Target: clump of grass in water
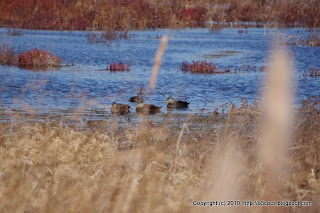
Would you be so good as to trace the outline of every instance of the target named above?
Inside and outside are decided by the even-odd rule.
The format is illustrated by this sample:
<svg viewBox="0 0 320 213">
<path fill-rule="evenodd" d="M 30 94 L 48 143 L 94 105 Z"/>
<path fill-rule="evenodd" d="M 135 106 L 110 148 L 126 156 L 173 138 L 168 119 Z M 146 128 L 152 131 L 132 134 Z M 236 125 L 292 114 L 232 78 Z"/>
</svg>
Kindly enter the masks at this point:
<svg viewBox="0 0 320 213">
<path fill-rule="evenodd" d="M 113 63 L 109 64 L 109 67 L 107 67 L 107 70 L 114 71 L 130 71 L 130 65 L 127 65 L 122 62 L 118 62 L 120 63 Z"/>
<path fill-rule="evenodd" d="M 301 38 L 300 36 L 290 35 L 282 35 L 279 37 L 278 38 L 278 43 L 283 45 L 294 46 L 302 46 L 315 47 L 319 47 L 320 45 L 320 35 L 316 33 L 314 33 L 312 34 L 306 38 Z"/>
<path fill-rule="evenodd" d="M 33 50 L 20 53 L 20 51 L 16 51 L 8 45 L 3 43 L 0 47 L 0 64 L 14 66 L 16 66 L 27 69 L 44 69 L 48 68 L 59 67 L 62 62 L 59 56 L 54 55 L 51 51 L 45 50 L 40 50 L 36 48 Z"/>
<path fill-rule="evenodd" d="M 224 74 L 230 72 L 229 70 L 224 71 L 220 71 L 218 67 L 211 62 L 207 62 L 206 60 L 202 61 L 192 61 L 192 63 L 190 64 L 186 61 L 182 63 L 181 68 L 183 72 L 188 72 L 202 74 Z"/>
<path fill-rule="evenodd" d="M 305 39 L 301 39 L 300 43 L 301 43 L 302 46 L 318 47 L 320 47 L 320 35 L 318 34 L 312 34 L 312 35 Z"/>
<path fill-rule="evenodd" d="M 10 36 L 22 36 L 23 34 L 23 33 L 22 29 L 10 28 L 8 28 L 7 31 L 7 35 Z"/>
<path fill-rule="evenodd" d="M 51 51 L 45 50 L 40 50 L 36 48 L 33 50 L 24 52 L 19 55 L 18 64 L 19 67 L 29 69 L 43 69 L 48 68 L 59 67 L 62 62 L 59 56 L 54 55 Z"/>
<path fill-rule="evenodd" d="M 317 78 L 315 77 L 320 77 L 320 72 L 318 68 L 310 68 L 309 70 L 304 72 L 304 77 L 308 77 L 306 76 Z"/>
<path fill-rule="evenodd" d="M 209 32 L 210 33 L 214 33 L 218 34 L 221 33 L 224 27 L 223 24 L 217 23 L 219 24 L 214 24 L 210 27 L 208 28 Z"/>
<path fill-rule="evenodd" d="M 0 47 L 0 64 L 5 65 L 16 66 L 18 65 L 19 51 L 16 51 L 11 47 L 7 44 L 1 44 Z"/>
<path fill-rule="evenodd" d="M 122 31 L 117 31 L 112 29 L 108 29 L 102 32 L 92 32 L 86 35 L 87 38 L 89 42 L 93 44 L 96 43 L 104 43 L 109 45 L 113 42 L 112 41 L 120 39 L 128 39 L 134 37 L 134 35 L 128 32 L 130 31 L 126 30 Z"/>
</svg>

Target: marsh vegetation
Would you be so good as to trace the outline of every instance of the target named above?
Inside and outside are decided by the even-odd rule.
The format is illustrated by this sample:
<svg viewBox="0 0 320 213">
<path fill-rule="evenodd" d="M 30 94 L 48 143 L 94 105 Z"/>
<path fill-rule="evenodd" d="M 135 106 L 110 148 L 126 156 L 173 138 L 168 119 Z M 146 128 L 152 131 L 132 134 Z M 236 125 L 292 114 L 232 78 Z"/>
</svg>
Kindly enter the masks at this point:
<svg viewBox="0 0 320 213">
<path fill-rule="evenodd" d="M 268 212 L 317 213 L 320 208 L 320 144 L 319 50 L 320 5 L 318 1 L 225 0 L 205 1 L 173 0 L 165 1 L 143 0 L 58 0 L 48 1 L 0 0 L 0 26 L 9 28 L 0 28 L 0 159 L 0 212 L 241 212 L 264 213 Z M 229 201 L 233 201 L 234 207 L 196 206 L 202 201 Z M 281 205 L 248 207 L 244 201 L 283 201 Z M 298 206 L 285 206 L 291 201 L 299 202 Z"/>
</svg>

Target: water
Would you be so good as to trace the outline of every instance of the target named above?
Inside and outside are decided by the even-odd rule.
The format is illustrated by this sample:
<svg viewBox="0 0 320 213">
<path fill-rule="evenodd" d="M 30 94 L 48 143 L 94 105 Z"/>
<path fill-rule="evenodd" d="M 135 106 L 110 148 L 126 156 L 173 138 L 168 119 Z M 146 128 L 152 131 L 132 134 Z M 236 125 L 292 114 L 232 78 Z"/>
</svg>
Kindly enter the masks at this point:
<svg viewBox="0 0 320 213">
<path fill-rule="evenodd" d="M 189 109 L 177 113 L 204 113 L 213 111 L 217 107 L 230 102 L 239 103 L 242 97 L 246 97 L 250 103 L 259 99 L 265 73 L 259 71 L 239 74 L 207 75 L 184 73 L 179 69 L 183 61 L 206 60 L 214 63 L 222 69 L 229 66 L 238 67 L 245 65 L 253 65 L 259 67 L 266 65 L 270 47 L 279 32 L 289 35 L 294 34 L 301 36 L 309 35 L 302 29 L 248 29 L 248 33 L 238 33 L 238 29 L 223 29 L 221 33 L 209 33 L 207 29 L 197 29 L 141 31 L 134 31 L 134 38 L 126 40 L 118 40 L 111 45 L 101 44 L 90 44 L 85 36 L 89 32 L 49 31 L 23 30 L 23 36 L 6 36 L 6 29 L 0 29 L 0 44 L 6 43 L 15 48 L 24 51 L 36 48 L 49 50 L 61 57 L 64 64 L 73 62 L 74 66 L 45 71 L 32 71 L 9 66 L 0 66 L 0 109 L 25 110 L 26 106 L 39 113 L 68 113 L 80 108 L 87 110 L 97 110 L 108 114 L 112 102 L 127 103 L 129 98 L 135 95 L 142 88 L 147 89 L 154 57 L 159 44 L 159 36 L 168 34 L 170 38 L 153 95 L 145 94 L 145 102 L 163 106 L 162 112 L 167 113 L 164 103 L 169 96 L 190 102 Z M 313 95 L 320 96 L 320 78 L 303 78 L 303 72 L 313 67 L 320 68 L 320 47 L 297 47 L 288 47 L 294 60 L 293 64 L 296 69 L 295 78 L 295 87 L 296 91 L 295 106 L 298 106 L 301 100 Z M 131 65 L 131 72 L 110 72 L 105 70 L 109 63 L 121 61 Z M 136 104 L 130 104 L 132 108 Z"/>
</svg>

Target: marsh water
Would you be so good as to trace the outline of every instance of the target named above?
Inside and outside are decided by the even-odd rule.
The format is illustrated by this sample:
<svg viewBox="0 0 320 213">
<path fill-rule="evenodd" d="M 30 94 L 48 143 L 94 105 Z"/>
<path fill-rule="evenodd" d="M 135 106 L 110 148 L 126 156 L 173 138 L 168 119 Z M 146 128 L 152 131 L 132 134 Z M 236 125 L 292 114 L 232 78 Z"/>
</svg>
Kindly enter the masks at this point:
<svg viewBox="0 0 320 213">
<path fill-rule="evenodd" d="M 2 111 L 31 112 L 44 115 L 53 114 L 72 114 L 81 109 L 102 119 L 110 114 L 110 107 L 112 102 L 128 104 L 128 99 L 142 89 L 145 102 L 163 106 L 162 113 L 166 113 L 166 108 L 164 103 L 169 96 L 190 102 L 189 109 L 170 113 L 202 113 L 213 112 L 215 108 L 222 110 L 223 104 L 232 102 L 239 104 L 242 98 L 246 98 L 249 102 L 258 101 L 266 72 L 260 72 L 259 67 L 267 65 L 270 48 L 281 35 L 296 35 L 300 37 L 305 37 L 311 34 L 304 29 L 275 29 L 249 28 L 246 33 L 239 33 L 239 29 L 225 29 L 217 33 L 211 33 L 205 28 L 171 30 L 165 29 L 150 31 L 133 31 L 131 39 L 119 39 L 108 45 L 101 43 L 90 44 L 86 36 L 89 32 L 71 31 L 47 31 L 23 30 L 23 36 L 8 36 L 5 29 L 0 29 L 0 44 L 4 43 L 8 44 L 16 50 L 24 51 L 36 48 L 49 50 L 61 57 L 64 65 L 73 64 L 52 70 L 28 70 L 10 66 L 0 66 L 0 107 Z M 289 50 L 292 58 L 296 96 L 294 105 L 299 106 L 301 100 L 305 99 L 309 96 L 320 96 L 320 78 L 303 77 L 303 73 L 309 68 L 320 68 L 320 47 L 289 46 Z M 213 74 L 209 75 L 185 73 L 181 71 L 181 65 L 183 61 L 192 61 L 205 60 L 215 63 L 222 70 L 228 67 L 239 67 L 246 65 L 257 67 L 257 71 L 243 72 L 235 74 Z M 155 89 L 151 95 L 148 86 L 154 57 L 162 35 L 169 35 L 169 43 L 165 53 Z M 131 70 L 127 72 L 112 72 L 105 70 L 110 63 L 121 61 L 131 66 Z M 136 104 L 130 104 L 133 110 Z"/>
</svg>

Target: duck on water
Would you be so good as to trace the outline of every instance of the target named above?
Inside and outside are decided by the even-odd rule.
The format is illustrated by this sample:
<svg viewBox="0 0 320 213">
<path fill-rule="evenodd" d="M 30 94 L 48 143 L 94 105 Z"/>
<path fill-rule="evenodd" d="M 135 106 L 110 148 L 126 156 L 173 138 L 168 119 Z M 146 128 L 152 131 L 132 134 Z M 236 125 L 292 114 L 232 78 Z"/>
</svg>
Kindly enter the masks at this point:
<svg viewBox="0 0 320 213">
<path fill-rule="evenodd" d="M 154 114 L 160 112 L 160 111 L 162 107 L 157 106 L 150 104 L 145 104 L 142 102 L 141 102 L 136 105 L 136 112 L 146 114 Z"/>
<path fill-rule="evenodd" d="M 134 96 L 129 99 L 130 102 L 134 102 L 138 103 L 143 102 L 142 95 L 141 93 L 138 93 L 137 96 Z"/>
<path fill-rule="evenodd" d="M 189 102 L 181 101 L 177 101 L 175 100 L 171 97 L 169 97 L 165 103 L 166 105 L 167 103 L 167 109 L 181 109 L 188 108 Z"/>
<path fill-rule="evenodd" d="M 130 106 L 123 104 L 118 104 L 115 102 L 112 103 L 111 112 L 114 114 L 119 114 L 121 115 L 129 113 Z"/>
</svg>

